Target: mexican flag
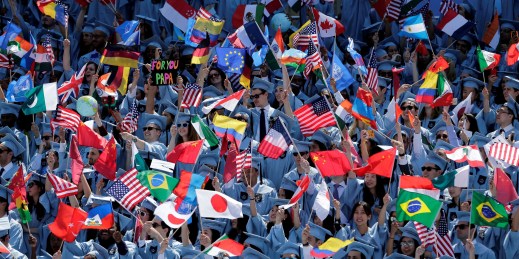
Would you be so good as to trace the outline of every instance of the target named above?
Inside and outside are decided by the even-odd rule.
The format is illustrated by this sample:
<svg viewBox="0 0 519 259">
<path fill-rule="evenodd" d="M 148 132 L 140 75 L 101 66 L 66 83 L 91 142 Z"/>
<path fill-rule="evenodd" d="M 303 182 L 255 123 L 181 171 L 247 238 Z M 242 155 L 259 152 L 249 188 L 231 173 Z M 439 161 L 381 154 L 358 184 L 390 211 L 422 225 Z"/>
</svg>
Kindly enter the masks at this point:
<svg viewBox="0 0 519 259">
<path fill-rule="evenodd" d="M 436 97 L 431 105 L 431 107 L 450 106 L 452 105 L 453 97 L 453 93 L 450 84 L 444 76 L 442 72 L 438 74 L 437 87 L 437 93 L 438 97 Z"/>
<path fill-rule="evenodd" d="M 34 114 L 39 112 L 52 111 L 56 110 L 58 103 L 57 86 L 57 82 L 52 82 L 54 83 L 49 83 L 38 86 L 28 91 L 26 95 L 27 99 L 25 103 L 21 107 L 22 111 L 27 115 Z"/>
<path fill-rule="evenodd" d="M 485 70 L 489 70 L 495 67 L 499 64 L 500 60 L 500 55 L 495 53 L 490 52 L 483 50 L 482 51 L 478 45 L 477 49 L 478 61 L 480 66 L 480 70 L 483 72 Z"/>
<path fill-rule="evenodd" d="M 233 257 L 240 256 L 244 250 L 244 246 L 241 244 L 231 239 L 225 234 L 214 243 L 206 249 L 205 249 L 204 253 L 213 256 L 228 255 L 226 256 Z"/>
<path fill-rule="evenodd" d="M 504 205 L 493 199 L 492 197 L 486 196 L 477 192 L 473 192 L 472 202 L 471 209 L 471 216 L 470 223 L 480 226 L 486 226 L 502 228 L 508 228 L 508 215 Z"/>
<path fill-rule="evenodd" d="M 396 213 L 398 221 L 402 222 L 406 220 L 412 220 L 421 223 L 429 228 L 433 225 L 436 217 L 438 213 L 442 206 L 442 202 L 427 195 L 422 194 L 408 191 L 401 189 L 399 193 L 398 198 L 396 204 Z"/>
<path fill-rule="evenodd" d="M 464 188 L 468 187 L 469 174 L 470 166 L 468 165 L 446 173 L 432 180 L 433 186 L 441 190 L 443 190 L 449 187 L 454 186 Z"/>
<path fill-rule="evenodd" d="M 205 139 L 205 140 L 211 147 L 215 147 L 219 145 L 219 141 L 215 134 L 203 121 L 198 115 L 194 115 L 196 116 L 192 117 L 191 122 L 194 128 L 200 137 L 201 139 Z"/>
</svg>

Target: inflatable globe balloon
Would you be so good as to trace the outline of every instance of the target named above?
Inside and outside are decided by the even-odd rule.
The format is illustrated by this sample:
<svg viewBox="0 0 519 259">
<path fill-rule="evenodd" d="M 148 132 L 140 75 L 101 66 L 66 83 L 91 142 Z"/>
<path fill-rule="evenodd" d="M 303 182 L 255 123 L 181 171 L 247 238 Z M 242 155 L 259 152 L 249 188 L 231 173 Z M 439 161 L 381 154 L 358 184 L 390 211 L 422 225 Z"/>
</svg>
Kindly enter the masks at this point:
<svg viewBox="0 0 519 259">
<path fill-rule="evenodd" d="M 275 33 L 277 32 L 278 28 L 279 26 L 280 28 L 282 33 L 284 33 L 290 28 L 291 24 L 291 22 L 288 17 L 285 13 L 276 13 L 272 18 L 270 22 L 270 26 L 269 30 Z"/>
<path fill-rule="evenodd" d="M 89 96 L 82 96 L 77 100 L 76 104 L 76 108 L 79 114 L 86 117 L 93 116 L 98 110 L 98 104 L 96 100 L 93 97 Z"/>
</svg>

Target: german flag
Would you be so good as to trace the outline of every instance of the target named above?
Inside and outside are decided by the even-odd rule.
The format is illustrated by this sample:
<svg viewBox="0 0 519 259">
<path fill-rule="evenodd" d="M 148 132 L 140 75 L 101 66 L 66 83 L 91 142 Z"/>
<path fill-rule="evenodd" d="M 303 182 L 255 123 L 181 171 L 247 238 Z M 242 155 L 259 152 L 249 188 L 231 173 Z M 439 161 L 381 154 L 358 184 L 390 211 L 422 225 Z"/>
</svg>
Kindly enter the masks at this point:
<svg viewBox="0 0 519 259">
<path fill-rule="evenodd" d="M 240 77 L 240 81 L 239 81 L 242 86 L 247 89 L 250 89 L 250 85 L 252 70 L 253 59 L 252 58 L 249 54 L 250 53 L 246 52 L 245 59 L 245 63 L 244 67 L 242 71 L 242 75 Z"/>
<path fill-rule="evenodd" d="M 101 58 L 100 63 L 108 65 L 117 66 L 123 67 L 138 68 L 138 60 L 140 53 L 128 50 L 126 46 L 120 45 L 112 45 L 106 47 Z"/>
<path fill-rule="evenodd" d="M 206 33 L 206 38 L 200 42 L 199 47 L 194 50 L 191 63 L 194 64 L 204 64 L 208 62 L 210 51 L 210 38 L 207 32 Z"/>
</svg>

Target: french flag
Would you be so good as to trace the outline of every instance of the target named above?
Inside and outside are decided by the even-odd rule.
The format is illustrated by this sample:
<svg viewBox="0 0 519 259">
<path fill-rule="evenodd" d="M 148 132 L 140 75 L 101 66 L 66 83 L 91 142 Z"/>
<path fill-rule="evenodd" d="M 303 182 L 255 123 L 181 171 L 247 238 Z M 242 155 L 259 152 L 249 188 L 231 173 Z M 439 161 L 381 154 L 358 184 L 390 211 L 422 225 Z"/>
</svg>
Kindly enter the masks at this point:
<svg viewBox="0 0 519 259">
<path fill-rule="evenodd" d="M 287 131 L 279 118 L 277 118 L 273 125 L 269 130 L 267 134 L 264 138 L 260 143 L 258 148 L 258 152 L 263 155 L 270 158 L 277 159 L 279 158 L 292 142 Z"/>
<path fill-rule="evenodd" d="M 470 22 L 461 15 L 460 15 L 455 11 L 450 8 L 447 13 L 439 23 L 436 27 L 455 39 L 459 39 L 465 35 L 474 25 L 474 23 Z"/>
</svg>

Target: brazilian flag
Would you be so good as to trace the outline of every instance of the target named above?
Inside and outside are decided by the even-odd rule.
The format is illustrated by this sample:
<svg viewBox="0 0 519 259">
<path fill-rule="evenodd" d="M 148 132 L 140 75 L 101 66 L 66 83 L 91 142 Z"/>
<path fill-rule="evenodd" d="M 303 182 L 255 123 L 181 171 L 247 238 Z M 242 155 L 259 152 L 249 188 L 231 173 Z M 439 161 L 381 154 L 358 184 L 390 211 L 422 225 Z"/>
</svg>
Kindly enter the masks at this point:
<svg viewBox="0 0 519 259">
<path fill-rule="evenodd" d="M 178 184 L 179 180 L 168 175 L 152 170 L 147 170 L 138 173 L 136 177 L 140 182 L 144 186 L 148 188 L 152 196 L 156 198 L 160 202 L 166 201 L 171 194 L 173 190 Z"/>
<path fill-rule="evenodd" d="M 488 226 L 502 228 L 508 228 L 508 215 L 504 205 L 493 199 L 492 197 L 486 196 L 477 192 L 473 192 L 473 195 L 471 209 L 471 223 L 476 225 L 483 226 Z"/>
<path fill-rule="evenodd" d="M 421 223 L 429 228 L 433 225 L 436 217 L 440 209 L 441 209 L 442 203 L 436 199 L 424 194 L 408 191 L 402 188 L 399 193 L 398 198 L 396 204 L 396 214 L 398 221 L 402 222 L 405 220 L 412 220 Z"/>
</svg>

